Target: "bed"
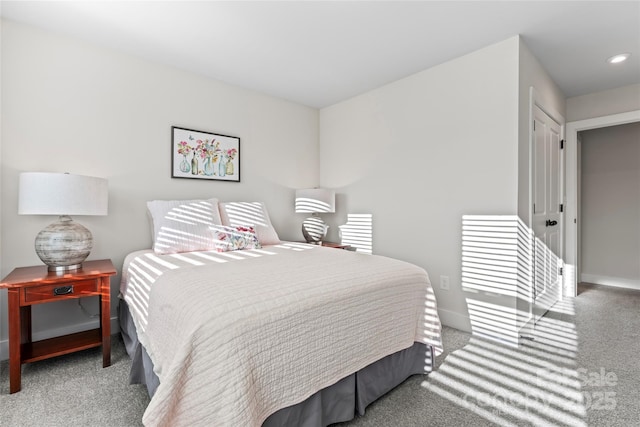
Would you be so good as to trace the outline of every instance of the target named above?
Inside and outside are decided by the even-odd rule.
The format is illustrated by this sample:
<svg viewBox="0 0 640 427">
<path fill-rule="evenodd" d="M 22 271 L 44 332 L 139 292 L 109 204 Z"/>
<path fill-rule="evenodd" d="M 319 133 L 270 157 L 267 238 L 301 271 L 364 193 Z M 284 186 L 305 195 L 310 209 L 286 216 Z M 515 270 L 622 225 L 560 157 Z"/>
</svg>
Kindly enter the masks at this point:
<svg viewBox="0 0 640 427">
<path fill-rule="evenodd" d="M 356 413 L 364 413 L 366 406 L 413 374 L 430 372 L 434 355 L 442 351 L 439 322 L 433 292 L 426 272 L 417 266 L 390 258 L 291 242 L 269 242 L 269 230 L 262 230 L 263 244 L 231 250 L 209 249 L 188 250 L 172 253 L 149 249 L 130 253 L 124 261 L 120 295 L 120 323 L 127 350 L 132 359 L 131 382 L 146 383 L 151 399 L 142 421 L 146 426 L 323 426 L 352 419 Z M 156 232 L 154 242 L 161 240 Z"/>
</svg>

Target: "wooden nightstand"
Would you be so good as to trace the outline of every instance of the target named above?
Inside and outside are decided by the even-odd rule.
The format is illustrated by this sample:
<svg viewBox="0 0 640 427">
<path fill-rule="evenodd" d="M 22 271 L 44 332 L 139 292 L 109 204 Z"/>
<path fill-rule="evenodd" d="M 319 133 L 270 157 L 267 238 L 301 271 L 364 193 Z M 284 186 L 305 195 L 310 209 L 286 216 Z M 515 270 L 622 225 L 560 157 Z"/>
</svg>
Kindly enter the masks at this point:
<svg viewBox="0 0 640 427">
<path fill-rule="evenodd" d="M 0 282 L 0 288 L 8 288 L 10 394 L 21 390 L 21 365 L 89 348 L 102 346 L 103 358 L 103 368 L 111 365 L 110 328 L 110 276 L 117 274 L 111 260 L 84 261 L 82 269 L 64 273 L 48 272 L 46 265 L 16 268 Z M 32 343 L 31 318 L 31 305 L 69 299 L 82 298 L 89 296 L 100 296 L 100 327 L 96 329 L 48 339 Z"/>
<path fill-rule="evenodd" d="M 323 241 L 322 244 L 322 246 L 327 247 L 340 249 L 351 250 L 351 246 L 349 245 L 345 245 L 338 243 L 333 242 L 329 242 Z"/>
<path fill-rule="evenodd" d="M 333 248 L 342 249 L 350 251 L 355 251 L 356 247 L 351 246 L 333 242 L 323 241 L 321 246 L 326 247 Z M 305 241 L 301 241 L 298 243 L 313 244 Z"/>
</svg>

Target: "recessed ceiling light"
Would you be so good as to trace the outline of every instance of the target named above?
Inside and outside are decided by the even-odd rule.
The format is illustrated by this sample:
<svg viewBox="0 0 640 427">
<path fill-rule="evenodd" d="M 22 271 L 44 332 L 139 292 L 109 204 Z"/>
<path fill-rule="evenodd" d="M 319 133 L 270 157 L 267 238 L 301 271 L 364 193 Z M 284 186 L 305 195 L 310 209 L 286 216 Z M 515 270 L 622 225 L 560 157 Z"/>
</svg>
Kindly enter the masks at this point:
<svg viewBox="0 0 640 427">
<path fill-rule="evenodd" d="M 627 53 L 622 53 L 624 54 L 618 54 L 611 57 L 605 61 L 611 64 L 615 64 L 623 62 L 629 58 L 631 54 Z"/>
</svg>

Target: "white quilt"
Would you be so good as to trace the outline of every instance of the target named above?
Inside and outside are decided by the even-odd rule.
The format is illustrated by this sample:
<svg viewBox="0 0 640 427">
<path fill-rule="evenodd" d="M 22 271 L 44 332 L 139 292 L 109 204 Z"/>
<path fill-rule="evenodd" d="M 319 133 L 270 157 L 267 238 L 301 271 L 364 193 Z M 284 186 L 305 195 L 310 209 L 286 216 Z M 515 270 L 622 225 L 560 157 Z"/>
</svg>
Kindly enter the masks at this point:
<svg viewBox="0 0 640 427">
<path fill-rule="evenodd" d="M 151 251 L 136 252 L 126 257 L 120 293 L 130 307 L 140 340 L 152 359 L 160 384 L 143 417 L 145 426 L 260 426 L 268 416 L 279 409 L 301 402 L 317 391 L 385 356 L 409 347 L 415 342 L 425 342 L 441 352 L 440 326 L 433 292 L 426 272 L 417 266 L 389 258 L 303 244 L 284 244 L 257 250 L 220 253 L 198 252 L 158 256 Z"/>
</svg>

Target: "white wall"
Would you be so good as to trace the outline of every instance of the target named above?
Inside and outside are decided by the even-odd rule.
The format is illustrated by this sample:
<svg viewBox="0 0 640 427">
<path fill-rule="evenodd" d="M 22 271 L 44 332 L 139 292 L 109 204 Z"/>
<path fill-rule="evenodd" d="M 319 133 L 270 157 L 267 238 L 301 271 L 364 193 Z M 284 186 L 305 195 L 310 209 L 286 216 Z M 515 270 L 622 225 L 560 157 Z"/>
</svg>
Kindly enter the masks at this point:
<svg viewBox="0 0 640 427">
<path fill-rule="evenodd" d="M 589 119 L 632 111 L 640 110 L 640 84 L 635 84 L 614 89 L 570 98 L 566 100 L 567 122 Z"/>
<path fill-rule="evenodd" d="M 640 288 L 640 122 L 591 130 L 581 132 L 581 231 L 582 235 L 581 250 L 582 281 L 609 285 Z"/>
<path fill-rule="evenodd" d="M 373 213 L 373 253 L 391 256 L 415 263 L 428 271 L 436 293 L 442 322 L 469 331 L 465 297 L 470 296 L 461 289 L 461 227 L 463 215 L 516 215 L 518 207 L 518 60 L 519 37 L 514 37 L 327 108 L 320 110 L 320 183 L 322 187 L 334 188 L 345 196 L 337 201 L 339 210 L 332 220 L 337 224 L 346 219 L 346 213 Z M 515 300 L 488 295 L 477 296 L 515 309 Z M 450 291 L 440 290 L 440 275 L 450 276 Z"/>
<path fill-rule="evenodd" d="M 299 219 L 293 215 L 294 189 L 318 185 L 318 111 L 172 68 L 155 64 L 52 33 L 9 21 L 2 21 L 2 144 L 0 152 L 1 170 L 1 273 L 3 277 L 16 267 L 41 264 L 34 251 L 34 236 L 55 217 L 17 216 L 17 183 L 19 173 L 25 171 L 67 172 L 103 177 L 109 179 L 109 216 L 75 218 L 93 232 L 95 245 L 89 259 L 111 258 L 119 269 L 127 252 L 151 246 L 145 204 L 146 200 L 216 197 L 222 200 L 261 200 L 266 202 L 274 225 L 284 239 L 299 239 Z M 241 137 L 241 183 L 218 182 L 170 178 L 171 125 Z M 46 336 L 56 329 L 74 328 L 89 321 L 73 301 L 33 307 L 35 338 Z M 6 340 L 6 293 L 0 292 L 0 341 Z M 120 276 L 112 281 L 113 317 Z M 97 311 L 96 301 L 87 301 L 88 309 Z"/>
</svg>

